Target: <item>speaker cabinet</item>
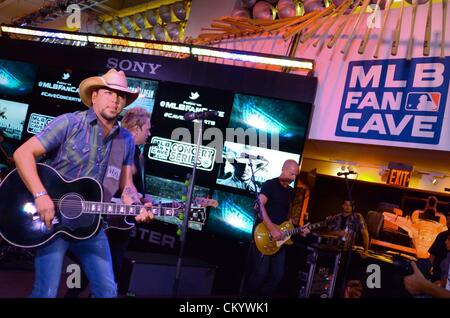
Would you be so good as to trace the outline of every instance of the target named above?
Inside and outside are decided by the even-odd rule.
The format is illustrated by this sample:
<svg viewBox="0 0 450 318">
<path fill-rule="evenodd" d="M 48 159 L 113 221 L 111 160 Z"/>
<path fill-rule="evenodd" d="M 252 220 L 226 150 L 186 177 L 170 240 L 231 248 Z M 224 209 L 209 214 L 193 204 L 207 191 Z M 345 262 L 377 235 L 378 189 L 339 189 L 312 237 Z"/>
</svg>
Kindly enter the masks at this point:
<svg viewBox="0 0 450 318">
<path fill-rule="evenodd" d="M 139 297 L 173 297 L 173 289 L 176 271 L 176 266 L 178 258 L 176 255 L 170 255 L 151 253 L 128 252 L 125 257 L 123 268 L 119 282 L 119 289 L 120 293 Z M 205 297 L 210 296 L 214 280 L 216 267 L 199 260 L 186 257 L 183 259 L 179 284 L 177 296 L 186 297 Z"/>
</svg>

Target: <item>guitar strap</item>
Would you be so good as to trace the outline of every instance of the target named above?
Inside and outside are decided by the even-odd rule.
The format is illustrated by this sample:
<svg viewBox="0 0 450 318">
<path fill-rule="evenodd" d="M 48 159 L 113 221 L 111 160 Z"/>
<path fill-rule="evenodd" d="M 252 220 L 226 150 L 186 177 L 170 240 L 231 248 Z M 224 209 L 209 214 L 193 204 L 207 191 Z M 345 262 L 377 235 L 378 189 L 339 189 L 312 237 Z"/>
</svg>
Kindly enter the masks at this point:
<svg viewBox="0 0 450 318">
<path fill-rule="evenodd" d="M 112 142 L 111 151 L 106 172 L 103 182 L 103 202 L 110 202 L 112 198 L 119 188 L 119 184 L 121 172 L 121 170 L 123 163 L 125 151 L 125 142 L 124 129 L 119 128 L 119 131 L 114 138 Z"/>
</svg>

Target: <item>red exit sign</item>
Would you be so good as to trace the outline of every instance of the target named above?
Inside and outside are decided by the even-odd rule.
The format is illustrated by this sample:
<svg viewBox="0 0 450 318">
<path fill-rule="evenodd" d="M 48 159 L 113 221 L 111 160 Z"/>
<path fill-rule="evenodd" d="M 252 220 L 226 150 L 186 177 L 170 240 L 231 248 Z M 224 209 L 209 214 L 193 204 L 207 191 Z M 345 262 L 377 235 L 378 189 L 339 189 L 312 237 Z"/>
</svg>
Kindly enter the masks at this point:
<svg viewBox="0 0 450 318">
<path fill-rule="evenodd" d="M 388 167 L 389 169 L 389 174 L 387 180 L 387 184 L 395 185 L 399 186 L 408 187 L 412 174 L 413 168 L 412 166 L 400 163 L 395 163 L 391 162 Z"/>
</svg>

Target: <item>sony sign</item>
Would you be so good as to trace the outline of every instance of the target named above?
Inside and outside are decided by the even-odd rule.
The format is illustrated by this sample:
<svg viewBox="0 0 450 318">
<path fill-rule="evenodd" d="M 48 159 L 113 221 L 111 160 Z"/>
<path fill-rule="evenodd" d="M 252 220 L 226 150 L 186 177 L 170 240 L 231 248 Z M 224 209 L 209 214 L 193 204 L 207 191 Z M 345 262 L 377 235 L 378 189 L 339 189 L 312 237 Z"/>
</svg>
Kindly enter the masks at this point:
<svg viewBox="0 0 450 318">
<path fill-rule="evenodd" d="M 151 74 L 156 75 L 156 71 L 163 65 L 159 64 L 156 64 L 144 62 L 128 60 L 128 59 L 109 58 L 107 61 L 107 68 L 113 68 L 117 70 L 121 70 L 125 72 L 130 71 L 143 73 L 147 73 Z"/>
</svg>

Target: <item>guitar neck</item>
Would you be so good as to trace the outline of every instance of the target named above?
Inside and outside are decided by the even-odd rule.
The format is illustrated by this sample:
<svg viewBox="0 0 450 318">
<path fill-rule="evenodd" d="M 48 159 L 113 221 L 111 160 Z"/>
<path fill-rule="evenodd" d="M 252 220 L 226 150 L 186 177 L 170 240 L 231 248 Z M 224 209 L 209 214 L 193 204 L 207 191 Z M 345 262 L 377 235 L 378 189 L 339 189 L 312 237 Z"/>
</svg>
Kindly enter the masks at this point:
<svg viewBox="0 0 450 318">
<path fill-rule="evenodd" d="M 141 209 L 145 206 L 141 205 L 129 205 L 113 203 L 95 202 L 83 201 L 83 213 L 94 214 L 118 215 L 123 216 L 135 216 L 139 214 Z M 179 212 L 184 212 L 178 208 L 159 206 L 154 206 L 149 210 L 156 216 L 178 216 Z"/>
<path fill-rule="evenodd" d="M 326 225 L 328 221 L 326 220 L 323 221 L 315 223 L 300 227 L 295 228 L 291 230 L 288 230 L 287 233 L 288 235 L 292 235 L 300 233 L 305 229 L 307 228 L 312 231 L 313 230 L 320 228 Z"/>
</svg>

